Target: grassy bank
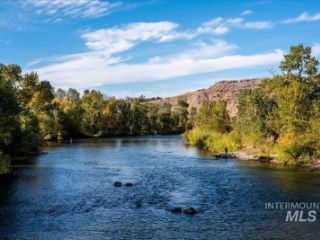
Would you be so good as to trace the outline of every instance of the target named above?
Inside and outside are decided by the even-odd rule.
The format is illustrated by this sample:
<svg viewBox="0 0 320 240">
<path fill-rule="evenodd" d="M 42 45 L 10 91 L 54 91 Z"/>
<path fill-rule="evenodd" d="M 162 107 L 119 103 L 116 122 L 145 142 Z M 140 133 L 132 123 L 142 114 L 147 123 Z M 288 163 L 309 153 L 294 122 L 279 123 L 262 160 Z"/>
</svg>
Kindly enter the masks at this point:
<svg viewBox="0 0 320 240">
<path fill-rule="evenodd" d="M 276 158 L 278 162 L 295 165 L 304 165 L 317 162 L 320 158 L 320 75 L 318 71 L 319 61 L 311 54 L 312 48 L 301 45 L 290 47 L 290 52 L 284 55 L 284 59 L 280 64 L 281 73 L 263 81 L 259 88 L 240 91 L 237 97 L 237 114 L 231 119 L 227 111 L 226 101 L 207 101 L 202 104 L 195 118 L 195 127 L 184 134 L 185 138 L 189 144 L 204 148 L 216 153 L 234 152 L 240 150 L 244 153 L 249 149 L 253 149 L 257 158 L 269 159 L 271 157 Z"/>
<path fill-rule="evenodd" d="M 270 160 L 275 163 L 304 166 L 312 166 L 319 163 L 318 157 L 312 150 L 309 142 L 305 142 L 301 138 L 299 143 L 293 143 L 289 144 L 280 142 L 276 144 L 258 143 L 254 144 L 247 139 L 249 138 L 244 138 L 234 132 L 228 133 L 219 133 L 211 130 L 204 130 L 198 127 L 196 127 L 182 134 L 184 138 L 189 145 L 196 146 L 199 148 L 207 150 L 219 156 L 231 156 L 243 160 L 256 160 L 263 161 Z"/>
</svg>

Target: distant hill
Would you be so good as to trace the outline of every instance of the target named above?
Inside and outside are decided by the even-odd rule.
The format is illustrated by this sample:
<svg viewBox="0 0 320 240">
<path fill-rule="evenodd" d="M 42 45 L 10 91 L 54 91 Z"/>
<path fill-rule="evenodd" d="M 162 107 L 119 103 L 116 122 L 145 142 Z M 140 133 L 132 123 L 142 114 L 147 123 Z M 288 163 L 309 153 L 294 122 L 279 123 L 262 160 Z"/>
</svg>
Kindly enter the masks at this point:
<svg viewBox="0 0 320 240">
<path fill-rule="evenodd" d="M 217 83 L 206 89 L 201 89 L 196 91 L 190 92 L 185 93 L 177 96 L 164 98 L 150 102 L 157 104 L 170 103 L 174 107 L 178 105 L 178 101 L 182 100 L 187 102 L 189 105 L 189 110 L 193 107 L 199 108 L 202 102 L 208 100 L 212 101 L 223 100 L 227 101 L 227 110 L 231 117 L 235 116 L 237 112 L 237 96 L 240 90 L 247 89 L 254 89 L 259 87 L 263 80 L 264 79 L 255 79 L 233 80 L 227 80 L 221 81 Z"/>
</svg>

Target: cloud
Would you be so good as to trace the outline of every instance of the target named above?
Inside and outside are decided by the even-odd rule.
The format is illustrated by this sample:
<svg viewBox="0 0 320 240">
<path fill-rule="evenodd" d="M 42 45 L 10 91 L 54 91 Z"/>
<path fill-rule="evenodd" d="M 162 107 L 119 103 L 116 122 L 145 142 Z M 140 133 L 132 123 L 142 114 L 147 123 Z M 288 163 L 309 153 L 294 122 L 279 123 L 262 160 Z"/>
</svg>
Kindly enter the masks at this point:
<svg viewBox="0 0 320 240">
<path fill-rule="evenodd" d="M 295 23 L 304 22 L 308 22 L 319 21 L 320 19 L 320 12 L 317 13 L 313 15 L 311 15 L 307 12 L 305 12 L 301 14 L 298 16 L 299 17 L 287 19 L 281 22 L 285 24 Z"/>
<path fill-rule="evenodd" d="M 188 53 L 184 58 L 182 53 L 178 58 L 171 58 L 154 62 L 148 62 L 132 64 L 121 63 L 115 64 L 111 64 L 103 56 L 89 54 L 78 57 L 37 69 L 39 73 L 43 78 L 48 79 L 57 87 L 66 87 L 75 86 L 84 88 L 87 87 L 100 86 L 106 84 L 161 80 L 202 73 L 215 72 L 231 69 L 244 69 L 257 66 L 267 66 L 271 64 L 278 63 L 281 59 L 284 53 L 280 50 L 276 50 L 272 52 L 252 55 L 229 55 L 217 57 L 211 57 L 199 58 Z"/>
<path fill-rule="evenodd" d="M 203 41 L 199 41 L 195 43 L 193 48 L 185 50 L 185 51 L 166 57 L 159 57 L 161 56 L 154 57 L 149 60 L 149 62 L 154 63 L 166 62 L 171 61 L 175 61 L 181 59 L 192 59 L 197 60 L 195 59 L 215 58 L 219 57 L 224 56 L 231 53 L 235 50 L 238 49 L 238 46 L 234 44 L 229 43 L 225 41 L 212 41 L 208 43 Z"/>
<path fill-rule="evenodd" d="M 62 17 L 77 18 L 100 17 L 109 14 L 110 10 L 121 5 L 120 1 L 115 3 L 110 3 L 104 0 L 27 0 L 22 2 L 25 6 L 29 6 L 33 7 L 33 11 L 37 14 L 42 15 L 46 15 L 52 17 L 47 19 L 47 21 L 58 22 L 62 21 Z"/>
<path fill-rule="evenodd" d="M 80 53 L 62 56 L 52 60 L 43 67 L 35 67 L 39 62 L 31 62 L 29 66 L 38 72 L 43 78 L 51 81 L 55 87 L 65 87 L 76 86 L 80 88 L 101 86 L 107 84 L 161 80 L 190 75 L 203 73 L 214 72 L 231 69 L 254 67 L 255 66 L 266 66 L 280 61 L 283 53 L 279 50 L 267 53 L 252 55 L 235 55 L 234 51 L 239 47 L 234 44 L 223 41 L 211 40 L 202 41 L 196 40 L 200 35 L 220 35 L 233 28 L 242 29 L 263 29 L 271 27 L 266 22 L 248 22 L 241 18 L 217 18 L 203 24 L 198 28 L 181 31 L 179 25 L 176 23 L 166 21 L 158 22 L 148 22 L 133 23 L 122 26 L 117 26 L 84 33 L 80 36 L 85 42 L 88 49 L 87 51 Z M 193 46 L 186 45 L 179 50 L 163 56 L 154 56 L 142 62 L 136 63 L 128 63 L 128 57 L 124 58 L 122 53 L 126 52 L 140 44 L 144 42 L 151 42 L 159 49 L 164 42 L 176 40 L 189 40 L 192 39 L 196 42 Z"/>
<path fill-rule="evenodd" d="M 230 18 L 226 19 L 222 18 L 216 18 L 204 23 L 197 28 L 183 31 L 179 30 L 179 24 L 167 21 L 155 22 L 141 22 L 120 26 L 116 26 L 112 28 L 101 29 L 83 34 L 81 36 L 86 42 L 88 48 L 93 51 L 99 51 L 100 54 L 109 55 L 126 51 L 132 48 L 141 42 L 151 41 L 162 42 L 167 42 L 180 39 L 189 40 L 205 34 L 217 36 L 218 35 L 222 35 L 228 32 L 233 28 L 244 29 L 267 29 L 273 27 L 272 23 L 267 21 L 248 22 L 241 18 Z"/>
<path fill-rule="evenodd" d="M 198 29 L 197 32 L 199 34 L 203 34 L 205 33 L 215 35 L 220 35 L 224 34 L 228 32 L 233 28 L 236 29 L 257 29 L 255 30 L 268 29 L 273 28 L 273 25 L 271 21 L 245 21 L 244 18 L 229 18 L 225 19 L 220 17 L 218 17 L 202 24 Z"/>
<path fill-rule="evenodd" d="M 268 29 L 273 28 L 273 24 L 269 21 L 257 21 L 255 22 L 248 22 L 244 23 L 242 27 L 248 29 Z"/>
<path fill-rule="evenodd" d="M 320 56 L 320 45 L 318 42 L 316 45 L 315 43 L 312 47 L 312 54 L 315 56 Z"/>
<path fill-rule="evenodd" d="M 253 14 L 254 12 L 251 10 L 244 10 L 241 14 L 241 16 L 248 16 Z"/>
<path fill-rule="evenodd" d="M 165 21 L 159 22 L 146 22 L 132 23 L 127 25 L 110 28 L 102 29 L 82 34 L 80 37 L 86 41 L 86 45 L 91 51 L 95 51 L 106 56 L 110 56 L 119 53 L 127 51 L 142 42 L 153 41 L 160 43 L 181 39 L 188 40 L 193 39 L 203 34 L 216 35 L 220 35 L 226 33 L 232 27 L 247 29 L 262 29 L 271 27 L 265 22 L 245 22 L 240 18 L 227 19 L 217 18 L 203 24 L 198 28 L 184 31 L 180 31 L 177 23 Z"/>
<path fill-rule="evenodd" d="M 88 48 L 94 51 L 98 51 L 102 52 L 106 55 L 110 55 L 126 51 L 135 46 L 138 42 L 151 41 L 151 40 L 161 42 L 172 40 L 178 38 L 183 38 L 188 36 L 186 34 L 175 32 L 179 24 L 163 21 L 165 22 L 159 22 L 143 23 L 145 22 L 129 24 L 125 26 L 99 30 L 83 34 L 81 37 L 85 40 Z"/>
</svg>

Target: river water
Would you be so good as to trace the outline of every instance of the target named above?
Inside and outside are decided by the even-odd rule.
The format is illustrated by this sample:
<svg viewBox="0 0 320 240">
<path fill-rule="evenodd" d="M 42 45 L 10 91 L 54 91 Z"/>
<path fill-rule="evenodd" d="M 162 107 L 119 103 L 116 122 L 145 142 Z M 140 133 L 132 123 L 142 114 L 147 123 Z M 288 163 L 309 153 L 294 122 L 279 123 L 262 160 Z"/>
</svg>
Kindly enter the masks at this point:
<svg viewBox="0 0 320 240">
<path fill-rule="evenodd" d="M 265 202 L 320 202 L 320 174 L 301 169 L 275 166 L 267 164 L 229 159 L 215 159 L 208 153 L 192 147 L 186 147 L 181 136 L 151 136 L 141 137 L 83 140 L 52 146 L 45 149 L 48 153 L 37 156 L 24 163 L 14 166 L 12 177 L 0 181 L 0 239 L 177 239 L 318 239 L 320 232 L 320 208 L 316 222 L 285 222 L 287 210 L 265 210 Z M 193 207 L 200 212 L 192 217 L 183 213 L 173 213 L 168 210 L 177 206 L 184 208 Z M 132 187 L 113 187 L 115 180 L 134 183 Z"/>
</svg>

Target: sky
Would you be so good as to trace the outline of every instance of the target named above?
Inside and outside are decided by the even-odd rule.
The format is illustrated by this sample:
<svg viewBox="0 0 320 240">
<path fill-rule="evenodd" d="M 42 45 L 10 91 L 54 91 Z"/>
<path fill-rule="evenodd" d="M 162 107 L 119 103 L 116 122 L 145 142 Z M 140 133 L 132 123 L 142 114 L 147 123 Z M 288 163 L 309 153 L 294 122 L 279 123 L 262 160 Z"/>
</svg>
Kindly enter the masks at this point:
<svg viewBox="0 0 320 240">
<path fill-rule="evenodd" d="M 278 66 L 284 54 L 288 52 L 292 45 L 303 44 L 311 47 L 315 56 L 320 58 L 320 2 L 316 0 L 303 1 L 299 0 L 260 0 L 254 1 L 196 0 L 45 0 L 0 0 L 0 63 L 15 63 L 20 65 L 24 72 L 35 71 L 39 73 L 41 80 L 49 80 L 54 87 L 66 89 L 70 87 L 83 91 L 85 89 L 98 89 L 108 96 L 125 97 L 129 96 L 164 97 L 208 87 L 221 80 L 232 80 L 249 78 L 266 77 L 278 72 Z"/>
</svg>

